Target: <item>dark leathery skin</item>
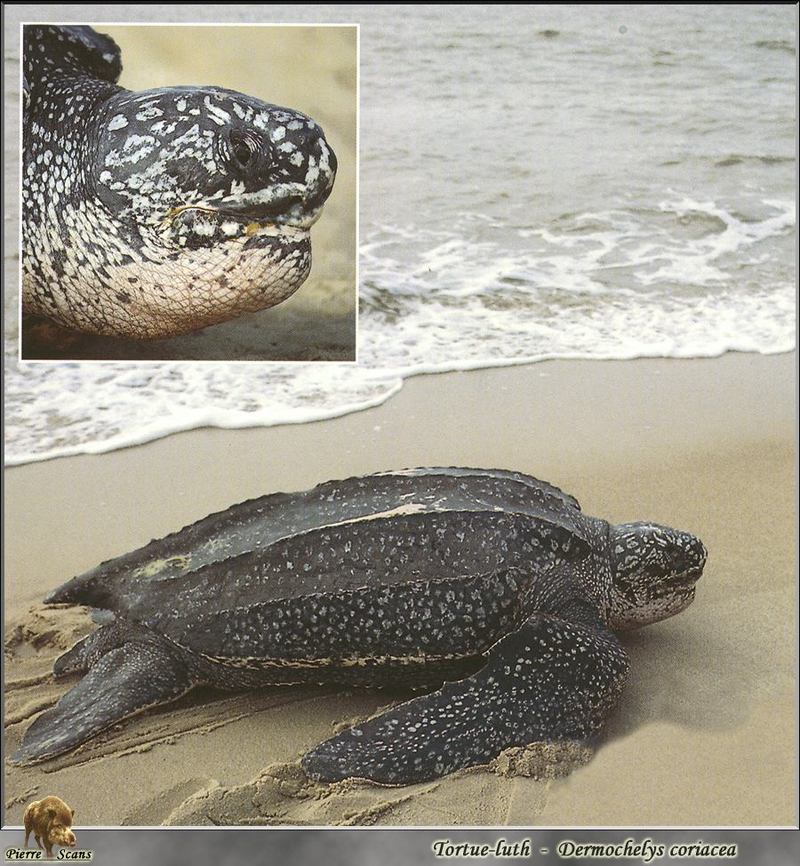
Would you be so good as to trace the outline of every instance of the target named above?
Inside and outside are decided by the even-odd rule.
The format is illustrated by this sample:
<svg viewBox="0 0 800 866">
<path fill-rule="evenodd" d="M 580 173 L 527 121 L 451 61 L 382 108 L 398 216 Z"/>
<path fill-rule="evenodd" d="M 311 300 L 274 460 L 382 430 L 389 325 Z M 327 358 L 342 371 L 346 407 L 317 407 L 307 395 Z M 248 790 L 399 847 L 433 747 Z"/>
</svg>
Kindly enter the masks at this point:
<svg viewBox="0 0 800 866">
<path fill-rule="evenodd" d="M 572 497 L 527 475 L 501 470 L 436 467 L 389 472 L 325 483 L 304 492 L 274 494 L 241 503 L 74 578 L 48 596 L 50 603 L 80 603 L 105 609 L 104 625 L 57 659 L 55 674 L 84 674 L 79 684 L 27 731 L 14 762 L 34 762 L 75 747 L 118 718 L 170 701 L 197 683 L 232 689 L 298 683 L 424 688 L 430 691 L 339 733 L 307 753 L 302 762 L 307 775 L 326 782 L 357 776 L 390 785 L 419 782 L 490 760 L 505 748 L 540 740 L 583 740 L 599 731 L 619 699 L 628 674 L 628 660 L 613 630 L 640 626 L 682 610 L 691 600 L 707 554 L 701 542 L 688 533 L 649 523 L 614 525 L 584 514 Z M 58 733 L 60 713 L 77 732 L 67 738 Z M 150 683 L 143 674 L 145 663 L 159 666 Z M 103 694 L 100 711 L 92 707 L 93 690 Z"/>
</svg>

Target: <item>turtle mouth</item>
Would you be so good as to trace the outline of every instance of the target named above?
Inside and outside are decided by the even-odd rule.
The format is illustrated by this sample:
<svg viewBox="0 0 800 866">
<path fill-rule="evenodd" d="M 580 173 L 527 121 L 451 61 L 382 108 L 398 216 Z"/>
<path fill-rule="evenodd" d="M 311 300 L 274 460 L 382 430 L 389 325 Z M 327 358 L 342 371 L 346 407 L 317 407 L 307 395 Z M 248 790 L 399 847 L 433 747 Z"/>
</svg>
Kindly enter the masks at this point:
<svg viewBox="0 0 800 866">
<path fill-rule="evenodd" d="M 321 207 L 309 211 L 305 205 L 284 201 L 279 203 L 254 207 L 211 206 L 205 203 L 178 206 L 169 210 L 162 223 L 162 231 L 170 244 L 175 244 L 180 248 L 192 250 L 230 244 L 244 245 L 244 249 L 250 251 L 267 247 L 288 252 L 299 244 L 308 245 L 310 241 L 310 228 L 320 215 Z"/>
<path fill-rule="evenodd" d="M 270 202 L 238 206 L 234 205 L 224 205 L 217 210 L 222 219 L 230 219 L 249 224 L 286 226 L 305 229 L 309 229 L 320 217 L 326 196 L 315 199 L 311 199 L 298 195 L 287 195 Z"/>
<path fill-rule="evenodd" d="M 317 221 L 321 215 L 322 205 L 310 206 L 299 197 L 289 197 L 273 203 L 242 207 L 230 206 L 217 207 L 206 204 L 190 204 L 177 206 L 168 211 L 164 222 L 167 226 L 175 228 L 188 222 L 201 223 L 210 221 L 229 228 L 227 233 L 233 236 L 242 232 L 229 230 L 232 225 L 245 230 L 245 234 L 254 234 L 260 229 L 285 227 L 308 231 Z"/>
<path fill-rule="evenodd" d="M 703 570 L 703 566 L 698 566 L 676 574 L 665 577 L 659 584 L 659 596 L 665 596 L 675 594 L 693 596 L 697 580 L 701 577 Z"/>
<path fill-rule="evenodd" d="M 264 244 L 273 236 L 300 238 L 307 237 L 310 229 L 318 220 L 331 191 L 333 181 L 332 177 L 327 181 L 311 185 L 294 183 L 284 183 L 249 192 L 236 193 L 223 198 L 182 203 L 168 210 L 162 222 L 163 229 L 176 236 L 180 246 L 208 246 L 220 241 L 258 237 Z"/>
</svg>

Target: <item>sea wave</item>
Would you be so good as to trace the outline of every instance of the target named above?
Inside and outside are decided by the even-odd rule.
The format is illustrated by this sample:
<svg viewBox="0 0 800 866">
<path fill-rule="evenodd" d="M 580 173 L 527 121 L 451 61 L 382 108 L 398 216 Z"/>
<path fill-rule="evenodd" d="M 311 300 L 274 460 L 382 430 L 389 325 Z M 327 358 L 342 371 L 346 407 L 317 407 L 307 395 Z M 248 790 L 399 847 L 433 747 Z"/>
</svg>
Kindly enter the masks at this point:
<svg viewBox="0 0 800 866">
<path fill-rule="evenodd" d="M 795 346 L 795 298 L 793 262 L 795 203 L 769 199 L 740 212 L 713 202 L 675 193 L 650 207 L 629 207 L 562 215 L 540 228 L 510 225 L 481 214 L 465 214 L 444 230 L 382 224 L 369 232 L 361 247 L 361 312 L 358 364 L 126 363 L 18 364 L 11 343 L 6 348 L 6 464 L 15 464 L 82 453 L 98 453 L 153 440 L 175 432 L 205 426 L 229 428 L 300 423 L 330 418 L 378 405 L 400 390 L 404 379 L 417 374 L 529 363 L 552 359 L 627 359 L 641 357 L 712 357 L 730 350 L 765 353 L 791 351 Z"/>
</svg>

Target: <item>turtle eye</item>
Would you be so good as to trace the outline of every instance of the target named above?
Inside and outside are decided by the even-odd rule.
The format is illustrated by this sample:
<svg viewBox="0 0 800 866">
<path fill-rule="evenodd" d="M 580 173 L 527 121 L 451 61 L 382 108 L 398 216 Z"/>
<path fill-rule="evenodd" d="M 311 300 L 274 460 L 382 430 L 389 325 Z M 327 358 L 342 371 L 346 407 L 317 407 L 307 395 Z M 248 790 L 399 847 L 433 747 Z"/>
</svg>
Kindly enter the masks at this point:
<svg viewBox="0 0 800 866">
<path fill-rule="evenodd" d="M 228 137 L 229 150 L 232 161 L 237 168 L 241 169 L 245 169 L 256 151 L 257 145 L 247 133 L 240 130 L 231 130 Z"/>
</svg>

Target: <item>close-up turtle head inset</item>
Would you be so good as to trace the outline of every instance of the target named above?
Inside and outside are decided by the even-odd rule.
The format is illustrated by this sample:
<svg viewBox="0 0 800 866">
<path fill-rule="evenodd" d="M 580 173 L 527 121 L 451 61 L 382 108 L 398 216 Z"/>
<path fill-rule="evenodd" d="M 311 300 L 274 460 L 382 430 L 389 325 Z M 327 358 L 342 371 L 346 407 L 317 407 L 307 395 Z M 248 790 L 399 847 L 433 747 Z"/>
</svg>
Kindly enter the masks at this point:
<svg viewBox="0 0 800 866">
<path fill-rule="evenodd" d="M 311 268 L 311 231 L 334 187 L 338 158 L 320 123 L 303 112 L 223 87 L 175 85 L 132 91 L 117 85 L 125 58 L 114 38 L 90 26 L 25 25 L 24 30 L 22 216 L 23 313 L 41 317 L 71 331 L 135 341 L 176 337 L 271 307 L 289 298 L 308 278 Z"/>
</svg>

